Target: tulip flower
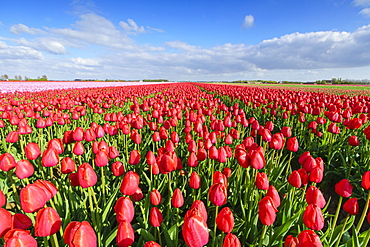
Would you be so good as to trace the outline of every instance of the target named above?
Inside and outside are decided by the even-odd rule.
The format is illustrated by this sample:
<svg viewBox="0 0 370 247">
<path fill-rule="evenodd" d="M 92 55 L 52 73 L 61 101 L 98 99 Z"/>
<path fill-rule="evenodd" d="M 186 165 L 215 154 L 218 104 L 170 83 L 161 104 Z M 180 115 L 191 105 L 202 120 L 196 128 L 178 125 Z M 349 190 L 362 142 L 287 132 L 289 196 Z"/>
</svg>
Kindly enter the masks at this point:
<svg viewBox="0 0 370 247">
<path fill-rule="evenodd" d="M 287 138 L 291 137 L 292 133 L 291 132 L 291 128 L 286 126 L 285 126 L 281 129 L 281 133 L 282 133 L 284 137 L 289 137 Z"/>
<path fill-rule="evenodd" d="M 299 233 L 298 238 L 299 245 L 297 246 L 302 246 L 319 247 L 323 247 L 322 242 L 321 244 L 320 238 L 314 231 L 310 230 L 306 230 Z"/>
<path fill-rule="evenodd" d="M 78 177 L 78 181 L 79 185 L 83 188 L 86 188 L 94 186 L 97 182 L 98 177 L 97 176 L 94 170 L 91 165 L 87 163 L 84 163 L 79 166 L 77 171 Z"/>
<path fill-rule="evenodd" d="M 291 236 L 293 235 L 288 235 L 285 239 L 284 243 L 284 247 L 298 247 L 299 245 L 298 238 Z"/>
<path fill-rule="evenodd" d="M 272 185 L 270 185 L 267 191 L 266 196 L 270 196 L 272 199 L 274 203 L 274 205 L 276 208 L 280 206 L 280 197 L 278 192 L 274 186 Z"/>
<path fill-rule="evenodd" d="M 192 215 L 188 217 L 185 216 L 184 223 L 182 227 L 182 232 L 183 238 L 188 247 L 202 247 L 208 243 L 209 239 L 209 235 L 208 228 L 203 218 L 198 215 Z"/>
<path fill-rule="evenodd" d="M 315 204 L 311 204 L 306 207 L 306 209 L 303 215 L 303 221 L 304 223 L 307 227 L 317 231 L 321 230 L 324 226 L 324 220 L 321 209 Z"/>
<path fill-rule="evenodd" d="M 32 164 L 27 160 L 21 160 L 17 162 L 16 170 L 15 173 L 18 178 L 21 179 L 27 178 L 31 176 L 34 172 L 34 168 Z"/>
<path fill-rule="evenodd" d="M 176 170 L 176 162 L 177 157 L 175 153 L 173 152 L 167 152 L 159 157 L 159 162 L 158 164 L 160 169 L 163 174 L 171 172 L 175 170 Z"/>
<path fill-rule="evenodd" d="M 370 171 L 367 171 L 363 174 L 361 182 L 361 186 L 366 190 L 370 190 Z"/>
<path fill-rule="evenodd" d="M 348 139 L 348 144 L 352 146 L 359 146 L 360 144 L 360 142 L 357 136 L 350 136 Z"/>
<path fill-rule="evenodd" d="M 20 201 L 22 210 L 27 213 L 31 213 L 36 211 L 44 207 L 48 199 L 48 197 L 44 190 L 38 186 L 34 184 L 30 184 L 20 190 Z"/>
<path fill-rule="evenodd" d="M 34 185 L 38 186 L 39 188 L 43 189 L 47 197 L 47 200 L 49 200 L 57 194 L 58 190 L 52 183 L 46 180 L 36 180 L 34 183 Z"/>
<path fill-rule="evenodd" d="M 225 184 L 221 183 L 216 183 L 212 185 L 209 190 L 209 200 L 216 206 L 220 206 L 226 203 L 227 201 L 227 190 Z"/>
<path fill-rule="evenodd" d="M 286 146 L 287 150 L 294 152 L 297 152 L 299 147 L 299 143 L 298 142 L 297 137 L 292 137 L 288 139 L 287 142 Z"/>
<path fill-rule="evenodd" d="M 85 132 L 83 128 L 81 127 L 77 127 L 73 132 L 72 136 L 73 136 L 74 141 L 79 142 L 84 140 L 84 132 Z"/>
<path fill-rule="evenodd" d="M 255 184 L 258 189 L 264 190 L 268 190 L 269 186 L 269 183 L 268 178 L 266 174 L 262 172 L 260 172 L 256 174 L 256 179 Z"/>
<path fill-rule="evenodd" d="M 151 192 L 150 191 L 150 196 L 149 196 L 151 204 L 155 206 L 159 205 L 161 203 L 162 199 L 162 197 L 159 191 L 155 189 Z"/>
<path fill-rule="evenodd" d="M 37 143 L 31 142 L 32 143 L 28 143 L 24 148 L 25 154 L 27 158 L 27 159 L 31 160 L 35 160 L 36 159 L 41 155 L 41 151 L 39 145 Z"/>
<path fill-rule="evenodd" d="M 184 202 L 184 198 L 182 193 L 180 189 L 178 188 L 176 189 L 175 189 L 171 199 L 172 206 L 176 208 L 179 208 L 183 206 Z"/>
<path fill-rule="evenodd" d="M 201 179 L 199 175 L 194 171 L 193 171 L 190 177 L 189 184 L 190 187 L 194 189 L 199 189 L 201 185 Z"/>
<path fill-rule="evenodd" d="M 139 185 L 140 179 L 139 175 L 133 171 L 128 171 L 123 178 L 121 186 L 120 185 L 120 190 L 122 194 L 129 196 L 135 193 Z"/>
<path fill-rule="evenodd" d="M 131 195 L 132 200 L 136 202 L 141 201 L 144 197 L 143 193 L 140 187 L 138 187 L 134 194 Z"/>
<path fill-rule="evenodd" d="M 54 148 L 57 152 L 58 155 L 63 153 L 64 152 L 64 148 L 63 143 L 61 139 L 53 139 L 48 142 L 47 149 Z"/>
<path fill-rule="evenodd" d="M 101 167 L 106 166 L 108 164 L 109 160 L 108 154 L 107 153 L 105 149 L 102 149 L 98 151 L 95 156 L 94 161 L 96 166 Z"/>
<path fill-rule="evenodd" d="M 132 245 L 134 241 L 134 231 L 130 223 L 126 221 L 122 221 L 118 226 L 118 230 L 117 233 L 116 242 L 117 246 L 122 247 L 127 247 Z"/>
<path fill-rule="evenodd" d="M 293 187 L 300 188 L 302 184 L 301 177 L 298 171 L 296 170 L 292 172 L 288 178 L 288 181 Z"/>
<path fill-rule="evenodd" d="M 280 133 L 275 133 L 272 137 L 272 138 L 269 144 L 270 148 L 277 150 L 281 150 L 283 148 L 284 144 L 284 136 Z"/>
<path fill-rule="evenodd" d="M 79 141 L 75 143 L 73 149 L 73 154 L 78 155 L 82 155 L 84 153 L 85 149 L 82 143 L 82 142 Z"/>
<path fill-rule="evenodd" d="M 129 163 L 131 165 L 136 165 L 140 163 L 141 156 L 139 151 L 138 150 L 134 150 L 130 152 Z"/>
<path fill-rule="evenodd" d="M 149 241 L 145 243 L 144 246 L 145 247 L 161 247 L 159 244 L 153 241 Z"/>
<path fill-rule="evenodd" d="M 318 188 L 314 186 L 311 186 L 307 189 L 306 194 L 306 200 L 307 204 L 315 204 L 321 209 L 325 207 L 326 203 L 326 201 L 322 193 Z"/>
<path fill-rule="evenodd" d="M 250 164 L 253 168 L 257 169 L 261 169 L 261 168 L 265 167 L 266 163 L 262 147 L 260 147 L 255 150 L 252 150 L 250 154 L 249 153 L 250 160 Z"/>
<path fill-rule="evenodd" d="M 2 190 L 0 188 L 0 208 L 4 206 L 6 203 L 6 198 Z"/>
<path fill-rule="evenodd" d="M 15 168 L 17 164 L 13 156 L 9 153 L 5 153 L 0 156 L 0 170 L 5 171 L 9 171 L 14 168 Z"/>
<path fill-rule="evenodd" d="M 51 167 L 56 166 L 59 162 L 59 156 L 57 150 L 54 148 L 49 148 L 45 150 L 42 156 L 42 160 L 41 161 L 43 166 L 46 167 Z"/>
<path fill-rule="evenodd" d="M 76 169 L 76 165 L 74 161 L 74 160 L 69 157 L 64 157 L 61 162 L 61 172 L 64 174 L 68 174 L 74 172 Z"/>
<path fill-rule="evenodd" d="M 359 209 L 358 200 L 357 198 L 350 198 L 343 204 L 343 208 L 345 212 L 351 215 L 357 215 L 359 213 Z"/>
<path fill-rule="evenodd" d="M 195 153 L 196 152 L 191 152 L 189 155 L 187 162 L 188 166 L 191 167 L 197 167 L 198 165 L 198 159 Z"/>
<path fill-rule="evenodd" d="M 353 186 L 351 185 L 347 179 L 344 179 L 340 181 L 335 185 L 335 192 L 342 197 L 350 197 L 352 193 Z"/>
<path fill-rule="evenodd" d="M 73 221 L 69 223 L 65 229 L 63 237 L 64 239 L 64 243 L 68 245 L 70 247 L 82 247 L 86 246 L 93 247 L 97 247 L 97 238 L 95 233 L 89 222 L 85 221 L 81 222 Z"/>
<path fill-rule="evenodd" d="M 206 223 L 208 219 L 208 215 L 205 205 L 202 201 L 198 200 L 195 200 L 192 204 L 191 209 L 196 209 L 197 211 L 204 221 Z"/>
<path fill-rule="evenodd" d="M 0 217 L 1 221 L 0 228 L 0 238 L 2 238 L 10 229 L 11 231 L 12 225 L 12 214 L 10 212 L 3 208 L 0 208 Z"/>
<path fill-rule="evenodd" d="M 12 229 L 5 234 L 4 239 L 5 243 L 4 247 L 24 246 L 27 247 L 37 247 L 38 245 L 36 240 L 30 235 L 29 231 L 27 231 L 20 229 Z"/>
<path fill-rule="evenodd" d="M 231 233 L 229 233 L 225 236 L 224 241 L 222 247 L 240 247 L 242 246 L 240 241 L 237 237 L 237 236 Z"/>
<path fill-rule="evenodd" d="M 222 232 L 229 233 L 233 230 L 234 224 L 234 217 L 232 212 L 229 207 L 225 207 L 219 212 L 217 216 L 216 221 L 217 226 Z"/>
<path fill-rule="evenodd" d="M 130 222 L 133 220 L 135 212 L 134 210 L 134 206 L 130 198 L 128 197 L 120 197 L 117 201 L 114 207 L 114 210 L 116 214 L 116 219 L 118 223 L 120 223 L 124 221 Z"/>
<path fill-rule="evenodd" d="M 32 220 L 26 215 L 21 213 L 17 213 L 12 216 L 12 229 L 21 229 L 25 230 L 29 228 L 33 225 L 32 222 Z"/>
<path fill-rule="evenodd" d="M 13 131 L 9 132 L 9 133 L 6 138 L 6 142 L 9 143 L 14 143 L 18 142 L 19 136 L 19 132 L 17 131 Z"/>
<path fill-rule="evenodd" d="M 275 221 L 276 217 L 276 212 L 278 212 L 271 197 L 267 196 L 265 196 L 258 204 L 259 208 L 258 212 L 259 218 L 262 224 L 265 225 L 270 226 Z"/>
<path fill-rule="evenodd" d="M 149 219 L 150 223 L 153 227 L 159 227 L 161 224 L 163 220 L 163 218 L 162 214 L 158 208 L 157 207 L 153 207 L 152 209 L 151 207 Z"/>
<path fill-rule="evenodd" d="M 123 165 L 122 162 L 118 161 L 115 161 L 111 166 L 111 170 L 114 176 L 119 177 L 117 176 L 122 176 L 124 174 L 125 170 Z"/>
<path fill-rule="evenodd" d="M 42 237 L 50 236 L 58 231 L 59 231 L 62 222 L 58 214 L 54 209 L 50 207 L 46 207 L 38 211 L 37 216 L 36 214 L 35 229 L 35 236 Z"/>
</svg>

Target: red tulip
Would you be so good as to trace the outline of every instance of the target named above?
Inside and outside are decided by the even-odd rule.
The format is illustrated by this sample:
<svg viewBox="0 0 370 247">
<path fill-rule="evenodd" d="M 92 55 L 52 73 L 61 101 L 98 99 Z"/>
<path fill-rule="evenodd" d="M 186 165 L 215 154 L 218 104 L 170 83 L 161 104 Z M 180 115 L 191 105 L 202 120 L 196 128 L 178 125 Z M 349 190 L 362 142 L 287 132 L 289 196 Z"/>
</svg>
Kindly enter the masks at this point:
<svg viewBox="0 0 370 247">
<path fill-rule="evenodd" d="M 161 224 L 163 220 L 163 218 L 162 214 L 158 208 L 157 207 L 153 207 L 152 209 L 151 207 L 149 219 L 150 223 L 153 227 L 159 227 Z"/>
<path fill-rule="evenodd" d="M 43 166 L 46 167 L 51 167 L 56 166 L 59 162 L 59 156 L 57 150 L 54 148 L 49 148 L 45 150 L 42 156 L 42 160 L 41 161 Z"/>
<path fill-rule="evenodd" d="M 4 206 L 6 203 L 6 198 L 2 190 L 0 188 L 0 208 Z"/>
<path fill-rule="evenodd" d="M 78 177 L 78 181 L 79 185 L 83 188 L 86 188 L 94 186 L 97 182 L 98 177 L 97 176 L 94 170 L 91 165 L 87 163 L 84 163 L 79 166 L 77 171 Z"/>
<path fill-rule="evenodd" d="M 35 227 L 35 236 L 42 237 L 50 236 L 58 231 L 59 231 L 62 222 L 58 214 L 53 208 L 49 207 L 39 210 L 36 216 Z"/>
<path fill-rule="evenodd" d="M 228 207 L 224 207 L 219 213 L 217 216 L 216 221 L 217 226 L 222 232 L 229 233 L 233 230 L 234 224 L 234 217 L 232 212 Z"/>
<path fill-rule="evenodd" d="M 64 239 L 64 243 L 68 245 L 70 247 L 83 247 L 87 246 L 92 247 L 97 247 L 97 238 L 95 233 L 89 222 L 86 221 L 80 222 L 73 221 L 69 223 L 65 229 L 63 237 Z"/>
<path fill-rule="evenodd" d="M 78 155 L 82 155 L 84 153 L 85 149 L 82 143 L 82 142 L 79 141 L 75 143 L 73 149 L 73 154 Z"/>
<path fill-rule="evenodd" d="M 138 187 L 140 182 L 140 178 L 138 174 L 133 171 L 128 171 L 123 178 L 122 183 L 120 187 L 120 190 L 122 194 L 129 196 L 135 193 Z"/>
<path fill-rule="evenodd" d="M 146 242 L 144 245 L 144 247 L 161 247 L 159 244 L 153 241 L 148 241 L 150 242 Z"/>
<path fill-rule="evenodd" d="M 116 244 L 120 247 L 126 247 L 131 246 L 134 242 L 134 231 L 130 223 L 131 222 L 123 221 L 118 226 L 118 228 L 116 240 Z"/>
<path fill-rule="evenodd" d="M 241 243 L 237 236 L 231 233 L 229 233 L 225 236 L 224 241 L 222 247 L 242 247 Z"/>
<path fill-rule="evenodd" d="M 177 157 L 175 153 L 176 152 L 167 152 L 161 156 L 160 155 L 158 164 L 161 171 L 161 173 L 165 174 L 173 171 L 176 170 L 177 162 Z"/>
<path fill-rule="evenodd" d="M 27 160 L 21 160 L 17 162 L 16 171 L 16 176 L 20 179 L 22 179 L 30 177 L 34 172 L 34 168 L 32 164 Z"/>
<path fill-rule="evenodd" d="M 136 202 L 141 201 L 144 197 L 143 193 L 140 187 L 139 186 L 133 195 L 131 195 L 132 200 Z"/>
<path fill-rule="evenodd" d="M 324 208 L 324 207 L 326 203 L 325 199 L 322 193 L 318 188 L 314 186 L 311 186 L 307 189 L 306 194 L 306 200 L 307 204 L 318 204 L 316 205 L 320 208 Z"/>
<path fill-rule="evenodd" d="M 7 233 L 4 237 L 5 244 L 4 247 L 12 247 L 16 246 L 25 247 L 37 247 L 38 245 L 36 240 L 30 235 L 29 231 L 27 231 L 20 229 L 13 229 L 7 232 Z"/>
<path fill-rule="evenodd" d="M 114 210 L 116 214 L 116 219 L 118 223 L 121 223 L 123 221 L 131 222 L 133 220 L 135 212 L 134 211 L 134 206 L 130 198 L 128 197 L 120 197 L 117 201 L 114 207 Z"/>
<path fill-rule="evenodd" d="M 64 147 L 63 143 L 61 139 L 53 139 L 48 142 L 47 149 L 54 148 L 57 152 L 57 154 L 62 154 L 64 151 Z"/>
<path fill-rule="evenodd" d="M 39 145 L 37 143 L 31 142 L 32 143 L 28 143 L 24 148 L 25 154 L 27 158 L 27 159 L 31 160 L 35 160 L 36 159 L 41 155 L 41 151 Z"/>
<path fill-rule="evenodd" d="M 131 165 L 136 165 L 140 163 L 141 156 L 139 151 L 138 150 L 134 150 L 130 152 L 129 163 Z"/>
<path fill-rule="evenodd" d="M 13 131 L 9 132 L 9 133 L 6 138 L 6 142 L 9 143 L 16 143 L 18 141 L 19 137 L 19 132 L 17 131 Z"/>
<path fill-rule="evenodd" d="M 0 228 L 0 238 L 2 238 L 10 229 L 11 231 L 12 225 L 12 214 L 10 212 L 3 208 L 0 208 L 0 217 L 1 221 Z"/>
<path fill-rule="evenodd" d="M 102 149 L 98 151 L 95 156 L 94 161 L 96 165 L 96 166 L 101 167 L 106 166 L 108 164 L 109 160 L 108 154 L 107 153 L 105 149 Z"/>
<path fill-rule="evenodd" d="M 197 167 L 198 165 L 198 159 L 195 153 L 196 152 L 191 152 L 189 155 L 187 162 L 189 167 Z"/>
<path fill-rule="evenodd" d="M 61 172 L 64 174 L 68 174 L 74 172 L 76 169 L 76 165 L 74 161 L 74 160 L 67 156 L 68 157 L 64 157 L 61 162 Z"/>
<path fill-rule="evenodd" d="M 265 167 L 266 163 L 264 155 L 263 148 L 261 147 L 258 148 L 254 150 L 251 150 L 250 155 L 249 153 L 250 160 L 250 164 L 253 168 L 258 169 L 263 169 L 261 168 Z"/>
<path fill-rule="evenodd" d="M 270 196 L 272 199 L 274 203 L 274 205 L 276 208 L 280 206 L 280 197 L 278 191 L 276 189 L 273 185 L 270 185 L 266 194 L 266 196 Z"/>
<path fill-rule="evenodd" d="M 359 213 L 359 209 L 358 200 L 357 198 L 349 198 L 343 205 L 343 207 L 344 211 L 351 215 L 357 215 Z"/>
<path fill-rule="evenodd" d="M 307 246 L 312 247 L 323 247 L 322 242 L 321 244 L 320 238 L 314 231 L 310 230 L 306 230 L 299 233 L 298 237 L 299 247 L 303 247 Z"/>
<path fill-rule="evenodd" d="M 212 185 L 209 190 L 209 200 L 216 206 L 220 206 L 226 203 L 227 201 L 227 190 L 225 184 L 221 183 L 216 183 Z"/>
<path fill-rule="evenodd" d="M 123 165 L 122 162 L 118 161 L 115 161 L 111 166 L 111 170 L 114 176 L 119 177 L 117 176 L 122 176 L 124 174 L 125 170 Z"/>
<path fill-rule="evenodd" d="M 150 193 L 149 199 L 150 197 L 150 203 L 155 206 L 159 205 L 161 203 L 162 199 L 162 197 L 159 191 L 155 189 Z"/>
<path fill-rule="evenodd" d="M 205 205 L 202 201 L 198 200 L 195 200 L 192 204 L 191 209 L 196 209 L 200 216 L 201 216 L 205 223 L 207 223 L 208 215 Z"/>
<path fill-rule="evenodd" d="M 335 185 L 335 192 L 342 197 L 350 197 L 352 193 L 353 186 L 351 185 L 347 179 L 344 179 L 340 181 Z"/>
<path fill-rule="evenodd" d="M 182 227 L 182 232 L 183 238 L 188 247 L 202 247 L 208 243 L 209 239 L 209 235 L 208 228 L 203 218 L 198 215 L 192 215 L 189 217 L 185 216 L 184 223 Z"/>
<path fill-rule="evenodd" d="M 287 142 L 286 146 L 287 150 L 294 152 L 297 152 L 299 147 L 299 143 L 298 142 L 297 137 L 291 137 L 293 138 L 289 138 L 287 141 Z"/>
<path fill-rule="evenodd" d="M 268 190 L 269 186 L 269 182 L 268 178 L 266 174 L 262 172 L 260 172 L 256 174 L 256 179 L 255 184 L 258 189 L 264 190 Z"/>
<path fill-rule="evenodd" d="M 43 189 L 47 197 L 47 200 L 49 200 L 57 194 L 58 190 L 52 183 L 46 180 L 36 180 L 34 183 L 34 185 L 38 186 L 39 188 Z"/>
<path fill-rule="evenodd" d="M 31 213 L 36 211 L 44 207 L 48 199 L 48 197 L 44 190 L 38 186 L 34 184 L 29 184 L 20 191 L 20 201 L 22 210 L 27 213 Z"/>
<path fill-rule="evenodd" d="M 370 190 L 370 171 L 367 171 L 367 173 L 366 171 L 362 177 L 361 186 L 366 190 Z"/>
<path fill-rule="evenodd" d="M 5 153 L 0 156 L 0 170 L 5 171 L 7 172 L 16 167 L 17 164 L 13 156 L 9 153 Z"/>
<path fill-rule="evenodd" d="M 360 144 L 360 142 L 357 136 L 350 136 L 348 139 L 348 144 L 352 146 L 359 146 Z"/>
<path fill-rule="evenodd" d="M 306 207 L 306 209 L 303 215 L 303 221 L 304 223 L 307 227 L 317 231 L 321 230 L 324 226 L 324 220 L 321 209 L 315 204 L 311 204 Z"/>
<path fill-rule="evenodd" d="M 119 153 L 116 147 L 114 146 L 110 146 L 108 152 L 109 150 L 108 155 L 109 153 L 109 158 L 112 159 L 119 157 Z"/>
<path fill-rule="evenodd" d="M 298 238 L 291 236 L 293 235 L 288 235 L 285 240 L 284 245 L 284 247 L 298 247 L 299 244 L 298 239 Z"/>
<path fill-rule="evenodd" d="M 292 172 L 288 178 L 288 181 L 293 187 L 300 188 L 302 184 L 301 177 L 298 171 L 296 170 Z"/>
<path fill-rule="evenodd" d="M 189 184 L 190 187 L 194 189 L 199 189 L 201 185 L 201 179 L 199 175 L 194 171 L 193 171 L 190 177 Z"/>
<path fill-rule="evenodd" d="M 262 224 L 270 226 L 275 221 L 276 217 L 276 212 L 278 212 L 271 197 L 267 196 L 265 196 L 258 204 L 259 208 L 258 212 L 259 218 Z"/>
<path fill-rule="evenodd" d="M 81 127 L 77 127 L 73 132 L 72 136 L 73 136 L 74 141 L 79 142 L 84 140 L 84 129 Z"/>
<path fill-rule="evenodd" d="M 12 229 L 21 229 L 25 230 L 29 228 L 33 225 L 32 222 L 32 220 L 26 215 L 21 213 L 17 213 L 12 216 L 12 220 L 13 224 L 12 225 Z"/>
<path fill-rule="evenodd" d="M 272 138 L 269 145 L 270 147 L 271 148 L 277 150 L 281 150 L 283 148 L 284 144 L 284 136 L 280 133 L 275 133 L 272 137 Z"/>
<path fill-rule="evenodd" d="M 182 193 L 180 189 L 178 187 L 174 192 L 172 196 L 171 201 L 173 207 L 178 208 L 182 207 L 184 203 L 184 198 Z"/>
<path fill-rule="evenodd" d="M 283 136 L 288 138 L 292 135 L 291 130 L 291 128 L 286 126 L 281 129 L 281 134 L 282 132 Z"/>
</svg>

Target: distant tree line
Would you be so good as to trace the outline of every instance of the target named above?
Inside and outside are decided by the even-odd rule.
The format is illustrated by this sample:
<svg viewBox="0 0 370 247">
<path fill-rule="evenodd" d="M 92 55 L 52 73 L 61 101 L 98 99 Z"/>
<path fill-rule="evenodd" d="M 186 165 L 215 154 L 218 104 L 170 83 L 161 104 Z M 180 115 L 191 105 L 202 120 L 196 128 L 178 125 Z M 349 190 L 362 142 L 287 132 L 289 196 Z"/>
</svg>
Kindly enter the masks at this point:
<svg viewBox="0 0 370 247">
<path fill-rule="evenodd" d="M 2 80 L 17 81 L 21 81 L 23 79 L 21 75 L 15 75 L 14 78 L 15 79 L 9 78 L 10 77 L 6 74 L 2 74 L 4 75 L 0 75 L 0 79 Z M 48 81 L 48 77 L 46 75 L 42 75 L 41 77 L 39 76 L 35 79 L 33 79 L 27 76 L 24 76 L 24 80 L 27 81 Z"/>
</svg>

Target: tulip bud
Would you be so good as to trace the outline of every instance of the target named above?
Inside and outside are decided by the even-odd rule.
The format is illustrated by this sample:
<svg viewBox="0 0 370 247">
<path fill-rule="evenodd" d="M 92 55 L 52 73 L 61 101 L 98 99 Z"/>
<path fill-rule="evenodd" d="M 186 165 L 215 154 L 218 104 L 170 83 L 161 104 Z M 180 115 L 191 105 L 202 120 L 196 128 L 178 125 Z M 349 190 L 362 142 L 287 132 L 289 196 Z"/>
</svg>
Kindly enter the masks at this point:
<svg viewBox="0 0 370 247">
<path fill-rule="evenodd" d="M 284 245 L 284 247 L 298 247 L 299 241 L 298 243 L 298 238 L 291 236 L 293 235 L 288 235 L 285 240 Z"/>
<path fill-rule="evenodd" d="M 138 150 L 134 150 L 130 152 L 129 163 L 131 165 L 136 165 L 140 163 L 141 156 Z"/>
<path fill-rule="evenodd" d="M 16 167 L 17 164 L 13 156 L 9 153 L 5 153 L 0 156 L 0 170 L 5 171 L 7 172 Z"/>
<path fill-rule="evenodd" d="M 150 223 L 153 227 L 159 227 L 161 224 L 163 220 L 163 218 L 162 214 L 158 208 L 157 207 L 153 207 L 152 209 L 151 207 L 149 219 Z"/>
<path fill-rule="evenodd" d="M 140 182 L 140 178 L 138 174 L 133 171 L 130 171 L 126 173 L 122 181 L 122 183 L 120 187 L 120 190 L 122 194 L 129 196 L 135 193 L 138 187 Z"/>
<path fill-rule="evenodd" d="M 180 189 L 179 188 L 175 189 L 175 190 L 171 199 L 172 206 L 176 208 L 179 208 L 183 206 L 184 202 L 184 198 Z"/>
<path fill-rule="evenodd" d="M 318 247 L 323 247 L 322 242 L 321 244 L 320 238 L 314 231 L 310 230 L 306 230 L 299 233 L 298 238 L 299 246 L 303 246 Z"/>
<path fill-rule="evenodd" d="M 81 155 L 83 154 L 85 150 L 83 145 L 82 142 L 79 141 L 75 143 L 73 149 L 73 154 L 77 155 Z"/>
<path fill-rule="evenodd" d="M 242 247 L 240 240 L 237 237 L 237 236 L 231 233 L 229 233 L 225 236 L 224 241 L 222 247 Z"/>
<path fill-rule="evenodd" d="M 1 221 L 0 228 L 0 238 L 2 238 L 10 229 L 11 231 L 12 225 L 12 214 L 10 212 L 3 208 L 0 208 L 0 217 Z"/>
<path fill-rule="evenodd" d="M 366 190 L 370 190 L 370 171 L 367 171 L 367 173 L 366 171 L 362 177 L 361 186 Z"/>
<path fill-rule="evenodd" d="M 96 166 L 101 167 L 106 166 L 108 164 L 109 160 L 108 155 L 105 149 L 100 149 L 102 150 L 99 150 L 95 156 L 94 161 L 96 165 Z"/>
<path fill-rule="evenodd" d="M 357 198 L 349 198 L 343 205 L 343 207 L 344 211 L 351 215 L 357 215 L 359 213 L 359 209 L 358 200 Z"/>
<path fill-rule="evenodd" d="M 42 158 L 41 162 L 44 167 L 51 167 L 56 166 L 59 162 L 59 157 L 56 149 L 54 148 L 49 148 L 45 150 L 42 156 Z"/>
<path fill-rule="evenodd" d="M 197 215 L 192 215 L 192 216 L 184 218 L 184 223 L 182 227 L 182 232 L 183 238 L 187 246 L 192 247 L 198 247 L 203 246 L 207 244 L 209 240 L 209 235 L 208 228 L 202 217 L 201 217 Z"/>
<path fill-rule="evenodd" d="M 288 178 L 288 181 L 293 187 L 300 188 L 302 184 L 301 177 L 298 171 L 296 170 L 292 172 Z"/>
<path fill-rule="evenodd" d="M 36 240 L 30 235 L 29 231 L 27 231 L 20 229 L 12 229 L 5 234 L 4 239 L 5 243 L 4 247 L 24 246 L 31 247 L 37 247 L 38 245 Z"/>
<path fill-rule="evenodd" d="M 347 179 L 344 179 L 340 181 L 335 185 L 335 192 L 342 197 L 350 197 L 352 193 L 353 186 L 351 185 Z"/>
<path fill-rule="evenodd" d="M 59 231 L 62 222 L 58 214 L 53 208 L 49 207 L 39 210 L 36 216 L 35 227 L 35 236 L 42 237 L 50 236 L 58 231 Z"/>
<path fill-rule="evenodd" d="M 31 213 L 36 211 L 44 207 L 48 199 L 47 195 L 46 194 L 43 189 L 38 186 L 33 184 L 29 184 L 20 191 L 20 201 L 22 210 L 27 213 Z"/>
<path fill-rule="evenodd" d="M 97 176 L 94 170 L 91 165 L 87 163 L 84 163 L 79 166 L 77 171 L 78 177 L 78 181 L 79 185 L 83 188 L 86 188 L 94 186 L 97 182 L 98 177 Z"/>
<path fill-rule="evenodd" d="M 70 247 L 83 247 L 81 246 L 97 247 L 97 238 L 95 233 L 89 222 L 85 221 L 81 222 L 73 221 L 69 223 L 65 229 L 63 237 L 64 239 L 64 243 L 68 245 Z"/>
<path fill-rule="evenodd" d="M 19 132 L 17 131 L 13 131 L 9 132 L 9 133 L 6 138 L 6 142 L 9 143 L 16 143 L 18 141 L 19 137 Z"/>
<path fill-rule="evenodd" d="M 20 179 L 22 179 L 30 177 L 34 172 L 34 168 L 32 164 L 27 160 L 21 160 L 17 162 L 16 171 L 16 176 Z"/>
<path fill-rule="evenodd" d="M 41 154 L 41 152 L 40 148 L 37 143 L 31 142 L 26 145 L 24 149 L 26 157 L 30 160 L 34 160 L 38 158 Z"/>
<path fill-rule="evenodd" d="M 199 189 L 201 185 L 201 179 L 199 175 L 194 171 L 193 171 L 190 177 L 189 184 L 190 187 L 194 189 Z"/>
<path fill-rule="evenodd" d="M 323 208 L 325 207 L 326 201 L 322 193 L 318 188 L 314 186 L 311 186 L 307 189 L 306 194 L 306 200 L 307 204 L 317 204 L 318 207 Z"/>
<path fill-rule="evenodd" d="M 226 207 L 222 209 L 217 216 L 216 221 L 217 226 L 222 232 L 229 233 L 233 230 L 234 224 L 234 217 L 232 211 L 227 207 Z"/>
<path fill-rule="evenodd" d="M 255 184 L 258 189 L 264 190 L 268 190 L 269 186 L 269 182 L 268 178 L 266 174 L 262 172 L 256 174 L 256 179 Z"/>
<path fill-rule="evenodd" d="M 265 196 L 258 204 L 259 207 L 258 212 L 259 218 L 262 224 L 270 226 L 275 221 L 276 217 L 276 212 L 278 212 L 271 197 L 267 196 Z"/>
<path fill-rule="evenodd" d="M 69 157 L 64 157 L 61 162 L 61 172 L 64 174 L 68 174 L 74 172 L 76 169 L 76 165 L 74 161 L 74 160 Z"/>
<path fill-rule="evenodd" d="M 209 190 L 209 200 L 216 206 L 220 206 L 226 203 L 227 201 L 227 190 L 225 184 L 221 183 L 216 183 L 212 185 Z"/>
<path fill-rule="evenodd" d="M 123 221 L 131 222 L 133 220 L 135 212 L 134 211 L 134 206 L 130 198 L 128 197 L 120 197 L 117 201 L 114 207 L 114 210 L 116 214 L 116 219 L 118 223 L 121 223 Z"/>
<path fill-rule="evenodd" d="M 315 204 L 311 204 L 306 207 L 306 209 L 303 215 L 303 221 L 304 223 L 307 227 L 317 231 L 321 230 L 324 226 L 324 220 L 321 209 Z"/>
</svg>

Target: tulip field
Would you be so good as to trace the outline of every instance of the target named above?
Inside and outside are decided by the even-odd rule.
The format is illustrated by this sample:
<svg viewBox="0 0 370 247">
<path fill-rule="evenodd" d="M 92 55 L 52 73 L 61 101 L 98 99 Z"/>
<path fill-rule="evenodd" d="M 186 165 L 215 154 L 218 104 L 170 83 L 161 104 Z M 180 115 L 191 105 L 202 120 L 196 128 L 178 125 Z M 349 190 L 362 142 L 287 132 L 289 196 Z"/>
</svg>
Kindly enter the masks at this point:
<svg viewBox="0 0 370 247">
<path fill-rule="evenodd" d="M 167 83 L 167 84 L 45 89 L 41 91 L 7 90 L 0 94 L 0 246 L 87 247 L 130 246 L 161 247 L 235 247 L 244 246 L 273 247 L 368 246 L 370 237 L 370 214 L 368 209 L 370 200 L 370 97 L 358 91 L 331 89 L 315 92 L 292 87 L 279 88 L 193 83 Z"/>
</svg>

